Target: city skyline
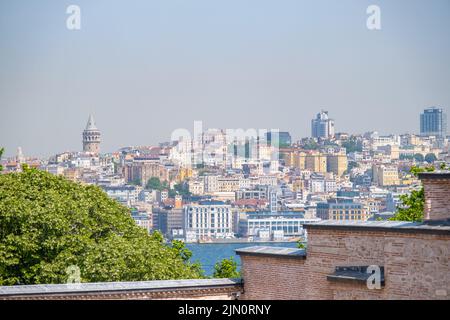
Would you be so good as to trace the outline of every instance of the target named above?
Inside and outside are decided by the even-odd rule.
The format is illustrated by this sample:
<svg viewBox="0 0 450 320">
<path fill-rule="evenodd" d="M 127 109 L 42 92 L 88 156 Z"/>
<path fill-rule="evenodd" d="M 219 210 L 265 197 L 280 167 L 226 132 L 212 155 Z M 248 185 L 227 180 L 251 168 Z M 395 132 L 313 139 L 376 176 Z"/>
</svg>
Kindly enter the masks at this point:
<svg viewBox="0 0 450 320">
<path fill-rule="evenodd" d="M 88 115 L 93 113 L 103 134 L 102 150 L 107 153 L 129 145 L 153 145 L 169 140 L 173 130 L 180 128 L 192 129 L 193 121 L 200 120 L 210 128 L 275 128 L 290 132 L 294 140 L 310 135 L 310 120 L 322 109 L 328 110 L 336 125 L 336 132 L 361 133 L 378 130 L 381 134 L 420 133 L 418 116 L 425 108 L 436 106 L 448 111 L 450 103 L 450 62 L 450 40 L 445 33 L 450 27 L 450 3 L 436 0 L 431 3 L 420 1 L 377 1 L 382 13 L 382 30 L 371 31 L 366 28 L 366 10 L 372 1 L 345 1 L 338 4 L 330 1 L 309 2 L 287 1 L 281 6 L 269 1 L 254 3 L 193 1 L 187 2 L 137 1 L 130 5 L 119 1 L 76 1 L 81 9 L 81 30 L 71 31 L 66 28 L 66 7 L 73 3 L 68 1 L 31 3 L 19 2 L 0 4 L 0 49 L 4 58 L 0 61 L 0 103 L 2 107 L 0 133 L 6 156 L 12 156 L 20 145 L 26 155 L 47 156 L 67 150 L 81 150 L 80 135 Z"/>
<path fill-rule="evenodd" d="M 67 149 L 59 150 L 49 154 L 44 155 L 40 154 L 28 154 L 28 156 L 43 158 L 49 157 L 64 152 L 74 152 L 78 151 L 89 152 L 89 146 L 86 150 L 85 144 L 91 144 L 85 137 L 86 131 L 93 130 L 97 132 L 96 134 L 100 135 L 101 130 L 98 129 L 93 114 L 89 114 L 88 120 L 82 131 L 82 142 L 79 147 L 72 150 Z M 202 132 L 205 133 L 209 130 L 222 130 L 224 131 L 229 130 L 238 132 L 242 129 L 243 134 L 256 130 L 255 133 L 259 134 L 266 131 L 271 133 L 271 130 L 277 130 L 274 134 L 283 133 L 289 134 L 291 131 L 282 131 L 277 128 L 261 128 L 257 129 L 251 128 L 219 128 L 201 127 Z M 170 134 L 168 139 L 151 144 L 136 144 L 122 145 L 113 150 L 91 151 L 95 153 L 102 153 L 106 154 L 115 152 L 122 148 L 129 147 L 157 146 L 163 143 L 172 143 Z M 380 134 L 392 135 L 411 134 L 419 136 L 424 135 L 420 132 L 382 133 L 377 130 L 368 130 L 363 132 L 336 131 L 336 133 L 344 133 L 352 135 L 362 135 L 371 132 L 376 132 Z M 19 152 L 22 156 L 22 146 L 17 146 L 8 153 L 5 151 L 6 157 L 16 156 Z M 178 128 L 175 130 L 186 130 L 194 136 L 196 133 L 195 120 L 191 127 L 187 126 L 183 128 Z M 302 137 L 294 137 L 292 143 L 294 144 L 305 138 L 317 138 L 310 134 Z M 324 112 L 328 114 L 328 112 L 322 109 L 312 121 L 316 120 L 319 115 Z M 419 128 L 421 122 L 422 112 L 419 115 Z M 430 108 L 426 108 L 422 111 L 435 108 L 434 106 Z M 310 122 L 310 130 L 313 125 Z M 100 145 L 100 139 L 96 142 Z M 441 108 L 445 113 L 445 108 Z M 334 123 L 334 119 L 331 119 Z"/>
</svg>

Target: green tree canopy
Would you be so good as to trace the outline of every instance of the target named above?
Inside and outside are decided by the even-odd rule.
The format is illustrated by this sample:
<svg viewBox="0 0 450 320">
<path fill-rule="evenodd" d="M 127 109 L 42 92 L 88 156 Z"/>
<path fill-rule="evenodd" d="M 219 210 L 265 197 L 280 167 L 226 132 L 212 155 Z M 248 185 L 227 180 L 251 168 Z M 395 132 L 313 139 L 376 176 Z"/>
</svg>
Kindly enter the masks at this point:
<svg viewBox="0 0 450 320">
<path fill-rule="evenodd" d="M 414 190 L 408 195 L 404 195 L 400 196 L 401 205 L 397 207 L 397 211 L 394 217 L 390 218 L 390 220 L 395 221 L 407 221 L 418 222 L 423 221 L 424 215 L 424 207 L 425 201 L 424 190 L 422 186 L 419 190 Z M 434 171 L 434 167 L 421 168 L 413 166 L 409 171 L 416 176 L 421 172 L 430 172 Z"/>
<path fill-rule="evenodd" d="M 349 172 L 354 168 L 358 168 L 359 166 L 359 164 L 357 162 L 353 161 L 349 161 L 348 164 L 347 168 L 347 172 Z"/>
<path fill-rule="evenodd" d="M 420 188 L 419 190 L 413 190 L 410 195 L 405 195 L 399 196 L 402 204 L 397 208 L 397 212 L 395 216 L 389 219 L 395 221 L 406 221 L 419 222 L 423 220 L 424 214 L 423 215 L 425 201 L 424 194 L 424 189 Z"/>
<path fill-rule="evenodd" d="M 4 148 L 0 148 L 0 161 L 2 157 L 2 156 L 4 152 Z M 3 167 L 0 163 L 0 171 L 4 170 L 3 169 Z"/>
<path fill-rule="evenodd" d="M 418 153 L 417 153 L 415 154 L 414 155 L 414 159 L 418 162 L 423 162 L 424 160 L 424 156 L 422 154 Z"/>
<path fill-rule="evenodd" d="M 433 153 L 429 153 L 425 156 L 424 160 L 429 163 L 432 163 L 436 161 L 437 159 L 436 155 Z"/>
<path fill-rule="evenodd" d="M 213 277 L 216 278 L 239 278 L 241 273 L 237 271 L 237 262 L 232 258 L 234 257 L 230 257 L 230 259 L 224 259 L 220 262 L 216 263 L 214 267 L 214 272 Z"/>
<path fill-rule="evenodd" d="M 77 266 L 81 274 L 81 282 L 114 281 L 134 281 L 164 279 L 196 278 L 201 277 L 197 266 L 190 264 L 186 259 L 187 253 L 180 254 L 180 249 L 163 244 L 161 236 L 157 233 L 149 235 L 146 230 L 136 225 L 131 217 L 128 209 L 109 197 L 98 186 L 84 186 L 36 169 L 27 169 L 23 172 L 0 175 L 0 285 L 52 283 L 65 283 L 68 277 L 67 268 L 71 266 Z"/>
<path fill-rule="evenodd" d="M 178 194 L 185 197 L 188 197 L 192 194 L 189 192 L 189 188 L 187 183 L 186 182 L 182 182 L 174 185 L 174 189 L 170 189 L 169 191 L 169 195 L 170 197 L 174 197 Z"/>
<path fill-rule="evenodd" d="M 161 191 L 169 188 L 167 181 L 161 182 L 159 178 L 157 177 L 152 177 L 147 181 L 146 188 L 147 189 L 153 190 L 157 190 Z"/>
<path fill-rule="evenodd" d="M 347 155 L 348 154 L 354 152 L 361 152 L 363 147 L 362 144 L 363 143 L 355 138 L 357 137 L 351 137 L 351 138 L 347 140 L 342 143 L 342 147 L 346 148 Z"/>
</svg>

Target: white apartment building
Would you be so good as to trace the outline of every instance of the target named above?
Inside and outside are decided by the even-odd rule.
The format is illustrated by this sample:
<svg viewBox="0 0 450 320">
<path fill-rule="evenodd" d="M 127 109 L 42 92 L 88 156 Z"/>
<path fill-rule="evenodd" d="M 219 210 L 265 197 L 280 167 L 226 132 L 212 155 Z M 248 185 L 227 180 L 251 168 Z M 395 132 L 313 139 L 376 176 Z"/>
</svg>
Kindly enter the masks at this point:
<svg viewBox="0 0 450 320">
<path fill-rule="evenodd" d="M 208 176 L 204 176 L 204 192 L 207 193 L 213 193 L 219 191 L 219 184 L 218 182 L 219 176 L 215 175 L 206 175 Z"/>
<path fill-rule="evenodd" d="M 234 237 L 233 228 L 233 216 L 231 206 L 218 201 L 207 201 L 185 206 L 185 218 L 186 234 L 191 236 L 185 240 L 189 242 L 200 240 L 215 239 L 225 239 Z"/>
<path fill-rule="evenodd" d="M 204 185 L 204 181 L 200 179 L 198 180 L 190 180 L 188 184 L 189 190 L 193 195 L 203 195 L 205 191 Z"/>
<path fill-rule="evenodd" d="M 143 189 L 137 186 L 123 185 L 125 186 L 102 186 L 103 190 L 106 192 L 109 197 L 127 206 L 131 206 L 135 204 L 138 200 L 139 193 Z"/>
<path fill-rule="evenodd" d="M 247 236 L 254 237 L 260 237 L 260 231 L 267 231 L 272 238 L 277 231 L 282 238 L 287 237 L 295 237 L 304 236 L 305 234 L 303 227 L 304 223 L 311 223 L 320 221 L 320 219 L 309 219 L 297 217 L 280 216 L 278 217 L 274 216 L 262 217 L 264 216 L 253 217 L 249 216 L 247 220 Z"/>
</svg>

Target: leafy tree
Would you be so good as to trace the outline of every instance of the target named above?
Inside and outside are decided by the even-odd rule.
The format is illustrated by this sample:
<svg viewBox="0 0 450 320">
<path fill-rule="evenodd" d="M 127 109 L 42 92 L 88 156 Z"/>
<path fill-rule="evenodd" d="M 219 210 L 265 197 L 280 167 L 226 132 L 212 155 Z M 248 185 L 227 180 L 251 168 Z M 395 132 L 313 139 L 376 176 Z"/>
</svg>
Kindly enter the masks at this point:
<svg viewBox="0 0 450 320">
<path fill-rule="evenodd" d="M 141 185 L 141 180 L 139 178 L 135 178 L 135 179 L 129 182 L 129 184 L 139 186 Z"/>
<path fill-rule="evenodd" d="M 423 211 L 424 211 L 425 198 L 424 195 L 424 188 L 422 187 L 418 190 L 414 190 L 408 195 L 404 195 L 400 196 L 401 204 L 397 209 L 397 212 L 394 217 L 393 217 L 388 220 L 395 221 L 414 221 L 418 222 L 423 221 L 424 215 Z M 413 166 L 409 171 L 416 176 L 421 172 L 430 172 L 434 171 L 434 167 L 421 168 Z"/>
<path fill-rule="evenodd" d="M 348 154 L 354 152 L 362 152 L 362 142 L 356 139 L 356 137 L 351 137 L 351 138 L 342 143 L 342 147 L 346 148 L 347 155 Z"/>
<path fill-rule="evenodd" d="M 159 178 L 157 177 L 151 177 L 148 181 L 146 185 L 146 189 L 154 190 L 158 190 L 161 191 L 165 189 L 168 189 L 168 185 L 167 181 L 161 182 Z"/>
<path fill-rule="evenodd" d="M 424 160 L 424 156 L 422 154 L 418 153 L 417 152 L 414 156 L 415 161 L 419 162 L 423 162 Z"/>
<path fill-rule="evenodd" d="M 156 190 L 160 190 L 161 188 L 161 182 L 159 178 L 155 177 L 151 177 L 147 182 L 146 187 L 147 189 Z"/>
<path fill-rule="evenodd" d="M 315 150 L 319 149 L 319 145 L 314 139 L 310 139 L 305 143 L 303 144 L 302 148 L 306 150 Z"/>
<path fill-rule="evenodd" d="M 306 249 L 306 247 L 305 243 L 300 240 L 298 240 L 297 243 L 297 248 L 302 249 Z"/>
<path fill-rule="evenodd" d="M 358 168 L 359 166 L 359 164 L 357 162 L 353 161 L 349 161 L 348 163 L 347 172 L 349 172 L 354 168 Z"/>
<path fill-rule="evenodd" d="M 425 156 L 424 160 L 428 163 L 432 163 L 436 161 L 437 159 L 436 155 L 433 153 L 429 153 Z"/>
<path fill-rule="evenodd" d="M 179 240 L 173 240 L 172 243 L 172 247 L 173 249 L 177 254 L 179 256 L 184 260 L 182 261 L 189 261 L 192 256 L 192 252 L 188 249 L 186 247 L 184 242 Z"/>
<path fill-rule="evenodd" d="M 174 187 L 175 190 L 182 195 L 190 195 L 189 188 L 187 184 L 185 183 L 179 183 L 181 184 L 176 184 Z"/>
<path fill-rule="evenodd" d="M 98 186 L 85 186 L 39 170 L 26 168 L 23 172 L 0 175 L 0 285 L 34 284 L 45 283 L 64 283 L 68 280 L 67 267 L 74 265 L 80 269 L 81 282 L 128 281 L 167 279 L 198 278 L 202 276 L 197 266 L 191 264 L 185 259 L 186 255 L 162 243 L 162 236 L 158 233 L 148 234 L 146 230 L 136 225 L 130 214 L 129 209 L 109 197 Z"/>
<path fill-rule="evenodd" d="M 395 221 L 415 221 L 419 222 L 423 220 L 424 214 L 423 215 L 425 201 L 424 194 L 424 189 L 420 188 L 419 190 L 414 190 L 408 195 L 404 195 L 400 196 L 400 198 L 402 205 L 397 208 L 397 212 L 395 216 L 389 219 Z"/>
<path fill-rule="evenodd" d="M 213 277 L 216 278 L 239 278 L 241 273 L 237 271 L 237 262 L 232 258 L 234 257 L 230 257 L 230 259 L 223 259 L 219 264 L 219 262 L 215 264 L 214 269 Z"/>
<path fill-rule="evenodd" d="M 0 148 L 0 161 L 4 152 L 4 148 Z M 0 173 L 3 169 L 3 167 L 0 163 Z"/>
<path fill-rule="evenodd" d="M 414 155 L 406 154 L 400 154 L 399 159 L 402 160 L 410 160 L 414 159 Z"/>
<path fill-rule="evenodd" d="M 192 256 L 192 251 L 186 248 L 185 244 L 183 241 L 177 240 L 173 240 L 172 243 L 172 248 L 178 256 L 182 258 L 185 263 L 189 263 Z M 197 271 L 197 273 L 203 277 L 204 277 L 204 271 L 201 265 L 198 261 L 191 264 L 190 265 L 192 269 Z"/>
</svg>

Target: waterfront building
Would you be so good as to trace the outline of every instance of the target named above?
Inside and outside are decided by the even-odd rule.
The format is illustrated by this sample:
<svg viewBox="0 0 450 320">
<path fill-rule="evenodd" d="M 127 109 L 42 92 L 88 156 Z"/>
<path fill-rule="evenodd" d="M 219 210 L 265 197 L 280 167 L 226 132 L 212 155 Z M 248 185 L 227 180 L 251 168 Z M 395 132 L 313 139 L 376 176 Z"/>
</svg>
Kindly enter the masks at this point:
<svg viewBox="0 0 450 320">
<path fill-rule="evenodd" d="M 234 237 L 233 228 L 233 216 L 231 206 L 219 201 L 202 201 L 197 204 L 193 204 L 185 206 L 185 210 L 186 240 L 188 242 L 200 240 L 217 239 L 228 239 Z"/>
<path fill-rule="evenodd" d="M 246 212 L 245 217 L 241 217 L 240 226 L 240 231 L 241 236 L 258 238 L 262 240 L 286 240 L 286 238 L 300 237 L 304 237 L 305 233 L 303 227 L 305 223 L 317 222 L 321 219 L 311 218 L 306 218 L 303 211 L 298 212 L 296 211 L 281 211 L 276 213 L 266 212 Z"/>
<path fill-rule="evenodd" d="M 153 229 L 158 230 L 166 237 L 170 239 L 179 238 L 184 236 L 185 224 L 185 219 L 184 210 L 181 208 L 172 208 L 168 207 L 166 208 L 154 207 L 152 212 L 153 216 Z"/>
</svg>

